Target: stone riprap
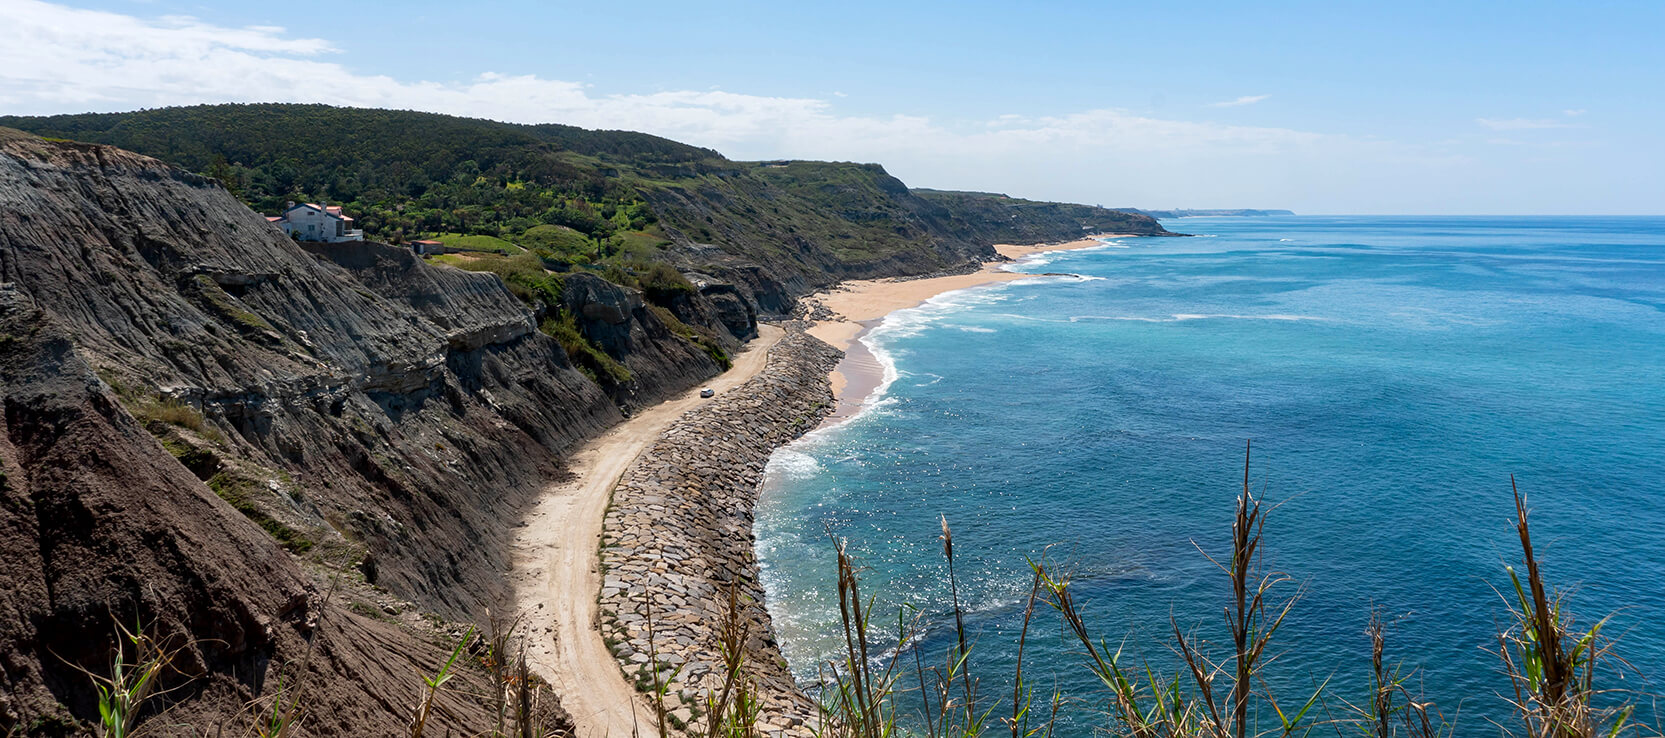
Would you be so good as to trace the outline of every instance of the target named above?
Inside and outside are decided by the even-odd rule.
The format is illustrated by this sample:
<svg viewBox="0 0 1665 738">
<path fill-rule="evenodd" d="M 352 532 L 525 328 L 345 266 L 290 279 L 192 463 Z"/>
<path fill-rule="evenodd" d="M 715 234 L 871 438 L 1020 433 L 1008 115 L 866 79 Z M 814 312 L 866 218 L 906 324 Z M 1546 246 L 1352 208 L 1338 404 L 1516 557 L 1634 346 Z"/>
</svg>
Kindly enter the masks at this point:
<svg viewBox="0 0 1665 738">
<path fill-rule="evenodd" d="M 771 351 L 765 370 L 752 380 L 683 415 L 621 477 L 605 520 L 601 559 L 604 571 L 600 600 L 601 628 L 627 678 L 639 685 L 652 683 L 653 661 L 670 681 L 668 708 L 676 723 L 703 726 L 704 695 L 721 685 L 724 668 L 718 638 L 727 608 L 730 582 L 737 587 L 747 634 L 745 673 L 756 682 L 764 707 L 760 728 L 769 735 L 807 735 L 817 709 L 797 688 L 779 650 L 763 602 L 764 595 L 753 545 L 753 509 L 766 462 L 773 450 L 815 428 L 834 406 L 827 376 L 842 353 L 803 332 L 803 325 L 789 322 L 786 334 Z"/>
</svg>

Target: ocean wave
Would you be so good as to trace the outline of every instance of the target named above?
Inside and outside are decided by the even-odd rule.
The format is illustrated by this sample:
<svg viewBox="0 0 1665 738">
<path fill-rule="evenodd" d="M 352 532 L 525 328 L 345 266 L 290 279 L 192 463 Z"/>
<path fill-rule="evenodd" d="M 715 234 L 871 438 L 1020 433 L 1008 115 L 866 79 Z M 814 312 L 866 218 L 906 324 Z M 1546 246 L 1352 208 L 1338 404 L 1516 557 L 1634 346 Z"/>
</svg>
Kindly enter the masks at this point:
<svg viewBox="0 0 1665 738">
<path fill-rule="evenodd" d="M 1099 252 L 1114 249 L 1130 249 L 1131 245 L 1115 240 L 1094 239 L 1099 241 L 1099 245 L 1072 249 L 1039 252 L 1023 256 L 1002 267 L 1005 271 L 1020 271 L 1012 267 L 1034 267 L 1049 264 L 1056 260 L 1070 255 Z"/>
<path fill-rule="evenodd" d="M 1087 315 L 1071 316 L 1067 322 L 1075 322 L 1099 320 L 1162 323 L 1217 319 L 1248 320 L 1300 321 L 1330 322 L 1334 319 L 1324 317 L 1283 314 L 1250 315 L 1242 314 L 1199 314 L 1177 313 L 1164 317 Z"/>
<path fill-rule="evenodd" d="M 978 326 L 960 325 L 955 324 L 946 326 L 963 332 L 976 333 L 996 333 L 995 329 Z"/>
<path fill-rule="evenodd" d="M 1056 282 L 1081 283 L 1099 281 L 1106 281 L 1105 277 L 1072 273 L 1054 273 L 1050 274 L 1038 274 L 1028 278 L 1011 281 L 1006 284 L 1026 286 Z"/>
<path fill-rule="evenodd" d="M 786 445 L 778 449 L 769 457 L 764 470 L 766 485 L 787 481 L 801 481 L 811 479 L 823 472 L 823 468 L 819 461 L 809 454 Z"/>
</svg>

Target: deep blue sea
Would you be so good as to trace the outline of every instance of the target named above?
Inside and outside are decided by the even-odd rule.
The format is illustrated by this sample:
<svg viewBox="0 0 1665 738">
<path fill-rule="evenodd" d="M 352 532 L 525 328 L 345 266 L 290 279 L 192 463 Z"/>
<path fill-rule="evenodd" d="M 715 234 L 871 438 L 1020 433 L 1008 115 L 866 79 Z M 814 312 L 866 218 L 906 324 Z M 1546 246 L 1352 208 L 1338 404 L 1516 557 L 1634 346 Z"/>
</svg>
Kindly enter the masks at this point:
<svg viewBox="0 0 1665 738">
<path fill-rule="evenodd" d="M 1286 699 L 1328 677 L 1333 695 L 1360 703 L 1368 697 L 1366 624 L 1373 606 L 1391 620 L 1387 657 L 1422 669 L 1423 694 L 1471 729 L 1508 716 L 1494 633 L 1507 616 L 1500 593 L 1519 554 L 1511 523 L 1510 474 L 1529 497 L 1535 540 L 1552 583 L 1573 591 L 1569 606 L 1587 622 L 1609 613 L 1632 671 L 1607 686 L 1660 691 L 1665 682 L 1665 217 L 1323 217 L 1187 218 L 1163 223 L 1196 238 L 1128 238 L 1081 251 L 1048 253 L 1014 265 L 1019 272 L 1069 272 L 951 293 L 891 316 L 864 338 L 895 378 L 862 414 L 775 453 L 755 526 L 771 612 L 790 664 L 806 680 L 839 649 L 831 535 L 848 540 L 882 622 L 904 604 L 922 610 L 932 626 L 925 661 L 940 662 L 953 637 L 938 516 L 952 525 L 961 590 L 984 694 L 1010 704 L 1008 675 L 1031 573 L 1025 559 L 1043 554 L 1075 571 L 1075 591 L 1096 634 L 1161 667 L 1172 667 L 1168 619 L 1224 645 L 1225 578 L 1198 550 L 1218 556 L 1225 547 L 1247 439 L 1253 439 L 1252 480 L 1278 507 L 1265 523 L 1267 564 L 1290 574 L 1305 591 L 1273 649 L 1281 655 L 1266 674 Z M 1089 736 L 1105 698 L 1051 611 L 1040 611 L 1026 655 L 1030 683 L 1072 697 L 1060 735 Z"/>
</svg>

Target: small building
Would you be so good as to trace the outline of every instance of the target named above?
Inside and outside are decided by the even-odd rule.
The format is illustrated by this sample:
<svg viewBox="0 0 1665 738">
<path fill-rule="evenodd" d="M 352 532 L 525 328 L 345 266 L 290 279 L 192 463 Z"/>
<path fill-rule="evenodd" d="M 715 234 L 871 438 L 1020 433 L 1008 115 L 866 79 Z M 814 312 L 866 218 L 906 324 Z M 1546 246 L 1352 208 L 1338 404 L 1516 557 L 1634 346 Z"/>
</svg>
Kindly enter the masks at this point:
<svg viewBox="0 0 1665 738">
<path fill-rule="evenodd" d="M 440 241 L 434 240 L 413 240 L 408 242 L 410 247 L 415 254 L 421 256 L 442 254 L 446 252 L 444 244 Z"/>
<path fill-rule="evenodd" d="M 278 226 L 288 235 L 302 241 L 327 242 L 363 241 L 363 230 L 353 228 L 354 219 L 343 214 L 341 207 L 324 204 L 290 202 L 282 215 L 274 217 L 270 216 L 266 219 Z"/>
</svg>

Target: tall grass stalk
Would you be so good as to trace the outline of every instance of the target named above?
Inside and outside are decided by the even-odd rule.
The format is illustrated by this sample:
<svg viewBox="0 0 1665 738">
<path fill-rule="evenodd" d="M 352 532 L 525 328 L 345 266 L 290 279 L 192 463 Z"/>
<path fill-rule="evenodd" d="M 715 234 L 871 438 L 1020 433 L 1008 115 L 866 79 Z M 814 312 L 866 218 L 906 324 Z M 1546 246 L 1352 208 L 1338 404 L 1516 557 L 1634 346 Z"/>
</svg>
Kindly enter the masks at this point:
<svg viewBox="0 0 1665 738">
<path fill-rule="evenodd" d="M 887 738 L 898 733 L 893 696 L 896 692 L 898 654 L 910 641 L 911 629 L 903 625 L 904 618 L 899 615 L 899 646 L 882 669 L 875 668 L 869 639 L 871 600 L 863 602 L 856 567 L 843 541 L 834 541 L 837 571 L 837 590 L 844 648 L 843 662 L 829 661 L 822 668 L 818 734 L 823 738 Z"/>
<path fill-rule="evenodd" d="M 763 710 L 755 682 L 744 674 L 745 649 L 748 632 L 744 618 L 737 584 L 731 580 L 726 587 L 726 608 L 718 634 L 718 645 L 724 668 L 722 682 L 713 695 L 708 695 L 706 701 L 706 737 L 711 738 L 751 738 L 757 734 L 756 725 Z"/>
<path fill-rule="evenodd" d="M 1598 700 L 1607 692 L 1597 687 L 1595 677 L 1603 663 L 1611 661 L 1624 665 L 1611 651 L 1612 643 L 1603 633 L 1608 617 L 1581 631 L 1564 608 L 1564 593 L 1554 592 L 1546 585 L 1530 534 L 1526 501 L 1510 476 L 1516 511 L 1515 524 L 1528 577 L 1524 587 L 1515 567 L 1508 567 L 1514 600 L 1506 602 L 1512 617 L 1512 625 L 1499 634 L 1498 652 L 1512 688 L 1512 702 L 1526 736 L 1533 738 L 1588 738 L 1617 736 L 1641 728 L 1630 723 L 1635 705 L 1616 698 L 1610 706 L 1598 706 Z"/>
<path fill-rule="evenodd" d="M 1266 568 L 1262 535 L 1269 510 L 1250 486 L 1250 447 L 1246 446 L 1243 481 L 1234 503 L 1229 556 L 1217 559 L 1198 549 L 1227 579 L 1222 656 L 1217 657 L 1208 640 L 1169 617 L 1170 644 L 1178 663 L 1170 675 L 1130 652 L 1125 636 L 1116 646 L 1091 632 L 1068 573 L 1042 557 L 1031 562 L 1032 582 L 1017 643 L 1009 714 L 991 723 L 997 705 L 981 705 L 971 658 L 975 641 L 967 630 L 959 592 L 951 528 L 942 517 L 942 534 L 955 634 L 940 666 L 925 666 L 923 610 L 898 608 L 893 649 L 872 631 L 874 600 L 862 592 L 858 568 L 844 541 L 834 538 L 842 653 L 820 668 L 818 738 L 980 738 L 1003 722 L 1012 738 L 1051 738 L 1066 696 L 1055 689 L 1043 715 L 1027 674 L 1026 648 L 1038 602 L 1058 613 L 1064 637 L 1081 648 L 1081 663 L 1105 689 L 1102 732 L 1125 738 L 1247 738 L 1307 736 L 1322 727 L 1372 738 L 1452 738 L 1457 727 L 1412 688 L 1417 671 L 1387 661 L 1387 625 L 1374 610 L 1365 632 L 1370 644 L 1369 686 L 1358 705 L 1336 698 L 1347 709 L 1333 716 L 1327 678 L 1296 702 L 1281 703 L 1264 671 L 1274 660 L 1274 639 L 1303 593 L 1287 574 Z M 1564 594 L 1548 586 L 1530 533 L 1526 500 L 1516 487 L 1514 521 L 1526 577 L 1508 566 L 1511 589 L 1500 593 L 1512 616 L 1497 645 L 1517 723 L 1496 725 L 1505 736 L 1525 738 L 1616 738 L 1620 736 L 1661 736 L 1661 731 L 1634 722 L 1637 695 L 1602 686 L 1608 664 L 1624 667 L 1605 632 L 1607 618 L 1581 630 L 1567 611 Z M 489 615 L 482 662 L 493 684 L 491 692 L 465 695 L 492 707 L 492 726 L 478 733 L 496 738 L 544 738 L 544 689 L 530 673 L 518 618 L 507 621 Z M 109 676 L 90 674 L 98 695 L 101 737 L 135 736 L 149 704 L 167 691 L 158 687 L 182 650 L 120 625 Z M 720 682 L 705 696 L 704 738 L 757 738 L 764 708 L 758 685 L 745 671 L 749 630 L 738 585 L 730 582 L 716 640 L 723 667 Z M 252 735 L 276 738 L 294 733 L 307 707 L 304 658 L 300 678 L 286 690 L 282 678 L 270 705 L 253 711 Z M 409 724 L 411 738 L 422 738 L 439 695 L 447 690 L 476 631 L 470 626 L 433 677 L 424 675 Z M 645 594 L 649 673 L 637 679 L 651 684 L 660 738 L 672 735 L 665 694 L 680 671 L 663 669 L 655 644 L 652 592 Z M 924 718 L 923 736 L 898 721 L 898 705 L 905 693 L 899 668 L 910 657 Z M 701 732 L 677 723 L 675 731 Z"/>
<path fill-rule="evenodd" d="M 1447 722 L 1430 701 L 1423 700 L 1409 689 L 1416 672 L 1406 672 L 1401 665 L 1388 666 L 1385 659 L 1387 626 L 1383 621 L 1379 610 L 1373 610 L 1365 632 L 1371 643 L 1371 688 L 1368 708 L 1357 710 L 1367 728 L 1364 733 L 1372 738 L 1449 738 L 1455 734 L 1455 725 Z"/>
<path fill-rule="evenodd" d="M 422 738 L 428 721 L 432 713 L 435 701 L 447 682 L 456 676 L 456 669 L 463 650 L 474 634 L 474 629 L 471 625 L 454 647 L 449 657 L 435 674 L 431 677 L 423 675 L 423 688 L 419 690 L 417 704 L 414 709 L 410 724 L 410 738 Z"/>
<path fill-rule="evenodd" d="M 140 733 L 139 718 L 147 704 L 168 692 L 160 683 L 173 668 L 175 659 L 189 644 L 173 644 L 146 633 L 141 624 L 130 630 L 118 621 L 114 621 L 117 636 L 113 654 L 110 675 L 104 676 L 82 669 L 94 681 L 100 720 L 98 733 L 105 738 L 128 738 Z"/>
</svg>

